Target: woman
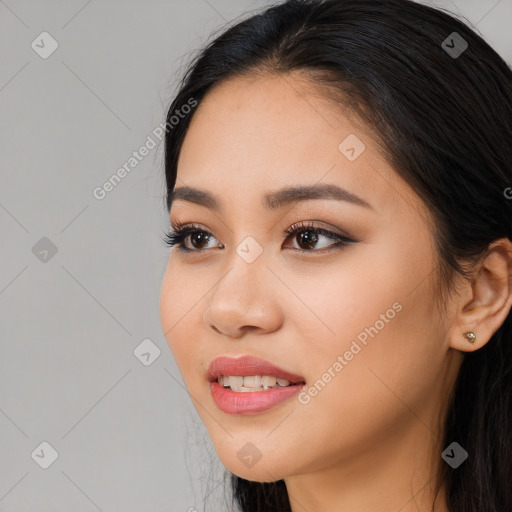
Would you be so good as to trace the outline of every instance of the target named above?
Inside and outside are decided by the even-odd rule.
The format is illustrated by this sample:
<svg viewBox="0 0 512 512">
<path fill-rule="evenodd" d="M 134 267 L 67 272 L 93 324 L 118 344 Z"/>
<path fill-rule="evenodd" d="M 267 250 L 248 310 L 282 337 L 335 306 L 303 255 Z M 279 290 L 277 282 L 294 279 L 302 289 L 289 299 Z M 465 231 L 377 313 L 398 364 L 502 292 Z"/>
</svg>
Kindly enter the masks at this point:
<svg viewBox="0 0 512 512">
<path fill-rule="evenodd" d="M 231 472 L 234 502 L 243 511 L 501 512 L 512 511 L 511 461 L 512 393 L 512 147 L 512 72 L 494 50 L 464 24 L 443 12 L 406 0 L 288 0 L 234 25 L 209 44 L 190 67 L 167 116 L 165 173 L 171 230 L 166 239 L 172 249 L 161 290 L 162 327 L 191 397 L 222 463 Z"/>
</svg>

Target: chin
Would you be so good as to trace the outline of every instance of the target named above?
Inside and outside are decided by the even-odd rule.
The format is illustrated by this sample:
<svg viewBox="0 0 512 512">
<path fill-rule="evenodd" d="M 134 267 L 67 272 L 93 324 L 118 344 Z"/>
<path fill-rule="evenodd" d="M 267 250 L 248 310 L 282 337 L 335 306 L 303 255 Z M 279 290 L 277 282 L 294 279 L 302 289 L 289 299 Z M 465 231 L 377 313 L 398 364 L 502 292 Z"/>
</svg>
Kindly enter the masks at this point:
<svg viewBox="0 0 512 512">
<path fill-rule="evenodd" d="M 238 465 L 235 467 L 226 467 L 229 471 L 238 477 L 250 481 L 264 483 L 274 482 L 282 479 L 289 475 L 285 473 L 279 473 L 271 467 L 263 466 L 259 468 L 255 466 L 251 469 Z"/>
<path fill-rule="evenodd" d="M 276 457 L 275 452 L 270 459 L 260 452 L 251 444 L 247 443 L 240 448 L 238 446 L 234 449 L 230 448 L 225 451 L 218 451 L 217 454 L 224 467 L 235 475 L 246 480 L 257 482 L 273 482 L 289 476 L 292 471 L 292 467 L 286 467 L 292 464 L 289 458 L 280 456 Z"/>
</svg>

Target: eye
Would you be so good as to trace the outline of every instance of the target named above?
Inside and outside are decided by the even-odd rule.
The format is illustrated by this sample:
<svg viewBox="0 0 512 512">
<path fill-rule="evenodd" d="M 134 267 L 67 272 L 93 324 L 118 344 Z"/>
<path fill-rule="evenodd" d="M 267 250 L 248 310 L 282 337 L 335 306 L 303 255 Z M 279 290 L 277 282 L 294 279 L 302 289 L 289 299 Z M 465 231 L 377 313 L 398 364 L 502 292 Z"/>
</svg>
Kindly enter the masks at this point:
<svg viewBox="0 0 512 512">
<path fill-rule="evenodd" d="M 317 245 L 322 238 L 333 241 L 333 243 L 327 245 L 328 250 L 334 250 L 330 248 L 338 247 L 356 243 L 356 241 L 343 235 L 314 225 L 315 224 L 301 222 L 290 227 L 282 234 L 288 238 L 293 237 L 292 240 L 297 240 L 299 247 L 292 247 L 293 250 L 297 250 L 303 252 L 320 252 Z M 173 231 L 166 233 L 164 237 L 164 242 L 171 248 L 175 246 L 181 252 L 199 252 L 208 248 L 207 245 L 211 240 L 216 238 L 210 232 L 197 225 L 183 225 L 178 223 L 173 227 Z M 326 248 L 325 242 L 320 249 Z M 185 242 L 190 241 L 191 247 Z M 224 248 L 222 244 L 219 248 Z"/>
<path fill-rule="evenodd" d="M 317 249 L 322 249 L 326 248 L 325 242 L 322 247 L 318 247 L 319 239 L 320 241 L 322 237 L 335 242 L 327 245 L 329 251 L 334 249 L 337 247 L 348 245 L 356 242 L 356 241 L 341 234 L 316 226 L 311 222 L 307 223 L 301 222 L 287 229 L 284 234 L 289 237 L 293 235 L 293 240 L 298 242 L 298 249 L 294 247 L 293 249 L 305 252 L 321 252 Z M 311 251 L 314 247 L 318 250 Z"/>
<path fill-rule="evenodd" d="M 164 241 L 167 246 L 172 247 L 176 246 L 179 251 L 184 252 L 196 252 L 205 249 L 205 243 L 208 243 L 213 236 L 211 233 L 197 225 L 183 225 L 177 222 L 172 231 L 168 232 L 164 235 Z M 189 237 L 193 248 L 188 247 L 185 243 Z"/>
</svg>

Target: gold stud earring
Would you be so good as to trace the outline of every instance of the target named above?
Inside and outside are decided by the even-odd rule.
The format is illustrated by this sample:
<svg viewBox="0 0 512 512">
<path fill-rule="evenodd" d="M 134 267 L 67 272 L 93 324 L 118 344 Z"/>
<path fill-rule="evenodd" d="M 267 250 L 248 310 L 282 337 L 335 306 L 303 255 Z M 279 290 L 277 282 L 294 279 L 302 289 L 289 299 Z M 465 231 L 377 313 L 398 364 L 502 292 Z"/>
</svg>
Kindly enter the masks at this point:
<svg viewBox="0 0 512 512">
<path fill-rule="evenodd" d="M 464 336 L 469 343 L 474 344 L 476 343 L 476 334 L 472 331 L 468 331 L 464 333 Z"/>
</svg>

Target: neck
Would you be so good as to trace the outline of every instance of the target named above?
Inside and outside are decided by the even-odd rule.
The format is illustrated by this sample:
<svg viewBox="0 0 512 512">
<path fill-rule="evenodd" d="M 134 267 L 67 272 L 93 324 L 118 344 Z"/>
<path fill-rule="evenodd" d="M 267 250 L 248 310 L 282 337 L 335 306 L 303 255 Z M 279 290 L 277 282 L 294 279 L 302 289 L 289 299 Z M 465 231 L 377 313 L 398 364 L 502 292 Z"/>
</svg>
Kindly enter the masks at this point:
<svg viewBox="0 0 512 512">
<path fill-rule="evenodd" d="M 444 490 L 440 490 L 433 504 L 436 493 L 437 474 L 444 462 L 440 456 L 442 449 L 436 440 L 436 436 L 422 423 L 413 417 L 414 426 L 401 424 L 389 433 L 388 441 L 377 445 L 348 460 L 340 460 L 336 466 L 307 474 L 289 477 L 285 479 L 292 512 L 331 512 L 335 510 L 339 512 L 448 512 Z"/>
</svg>

